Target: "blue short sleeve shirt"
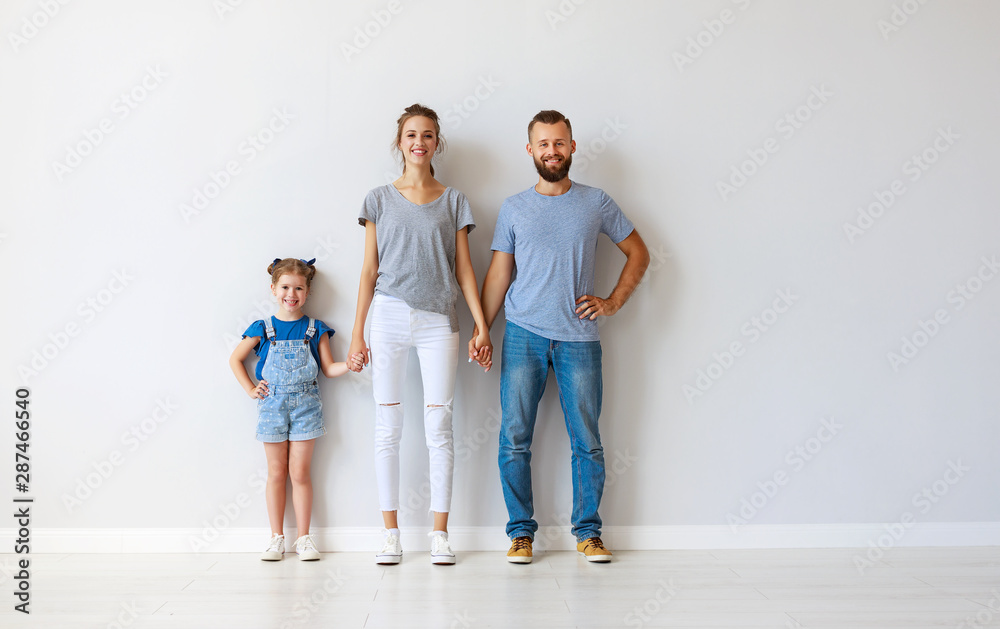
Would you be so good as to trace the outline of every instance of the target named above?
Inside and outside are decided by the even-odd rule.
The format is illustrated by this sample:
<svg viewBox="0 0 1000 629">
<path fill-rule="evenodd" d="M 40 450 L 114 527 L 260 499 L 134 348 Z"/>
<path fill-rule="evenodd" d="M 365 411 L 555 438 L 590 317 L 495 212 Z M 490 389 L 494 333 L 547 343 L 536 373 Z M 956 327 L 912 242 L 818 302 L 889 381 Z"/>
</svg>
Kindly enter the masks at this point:
<svg viewBox="0 0 1000 629">
<path fill-rule="evenodd" d="M 304 316 L 294 321 L 282 321 L 272 315 L 271 319 L 275 332 L 275 340 L 299 340 L 304 339 L 308 328 L 309 317 Z M 332 337 L 335 331 L 319 319 L 315 321 L 316 332 L 310 343 L 311 352 L 316 361 L 317 365 L 321 364 L 319 354 L 319 344 L 327 332 Z M 262 372 L 271 343 L 258 342 L 254 349 L 259 359 L 256 366 L 255 373 L 258 380 L 262 379 Z M 263 340 L 265 327 L 262 319 L 251 324 L 243 334 L 243 338 L 250 337 L 259 337 Z"/>
<path fill-rule="evenodd" d="M 514 255 L 515 275 L 505 299 L 505 319 L 536 334 L 557 341 L 598 341 L 599 337 L 597 320 L 581 319 L 575 312 L 577 298 L 585 294 L 594 294 L 596 250 L 599 234 L 607 234 L 616 245 L 630 235 L 635 228 L 612 198 L 601 189 L 571 182 L 571 187 L 566 193 L 556 196 L 541 195 L 532 187 L 505 200 L 499 213 L 491 249 Z"/>
</svg>

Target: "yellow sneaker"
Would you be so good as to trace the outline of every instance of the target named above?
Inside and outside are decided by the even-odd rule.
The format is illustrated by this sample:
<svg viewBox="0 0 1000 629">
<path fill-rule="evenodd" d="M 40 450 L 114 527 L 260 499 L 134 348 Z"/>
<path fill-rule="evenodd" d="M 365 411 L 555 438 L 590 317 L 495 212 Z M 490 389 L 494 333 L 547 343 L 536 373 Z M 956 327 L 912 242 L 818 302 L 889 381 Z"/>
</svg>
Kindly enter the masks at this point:
<svg viewBox="0 0 1000 629">
<path fill-rule="evenodd" d="M 611 561 L 612 553 L 604 547 L 603 543 L 599 537 L 593 537 L 578 543 L 577 548 L 578 552 L 584 555 L 589 562 L 600 562 L 602 563 Z"/>
<path fill-rule="evenodd" d="M 510 549 L 507 554 L 507 561 L 511 563 L 521 563 L 526 564 L 532 562 L 532 538 L 524 536 L 515 538 Z"/>
</svg>

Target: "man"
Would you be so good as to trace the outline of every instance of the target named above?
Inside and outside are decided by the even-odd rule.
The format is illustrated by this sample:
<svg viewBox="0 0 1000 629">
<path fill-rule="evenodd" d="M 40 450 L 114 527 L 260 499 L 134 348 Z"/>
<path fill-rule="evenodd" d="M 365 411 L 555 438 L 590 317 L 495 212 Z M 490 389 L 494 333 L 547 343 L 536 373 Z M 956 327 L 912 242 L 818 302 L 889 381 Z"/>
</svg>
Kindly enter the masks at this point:
<svg viewBox="0 0 1000 629">
<path fill-rule="evenodd" d="M 605 481 L 605 463 L 598 428 L 602 399 L 602 369 L 597 317 L 615 314 L 638 285 L 650 260 L 641 237 L 614 201 L 601 190 L 570 181 L 568 174 L 576 148 L 569 120 L 557 111 L 541 111 L 529 123 L 527 153 L 532 156 L 539 175 L 538 184 L 505 200 L 499 214 L 492 246 L 494 253 L 483 285 L 482 304 L 487 325 L 491 327 L 503 303 L 507 322 L 502 349 L 499 466 L 504 497 L 509 515 L 506 531 L 513 543 L 506 557 L 511 563 L 530 563 L 537 523 L 533 518 L 530 449 L 538 408 L 550 367 L 554 371 L 572 450 L 573 492 L 572 531 L 578 541 L 577 550 L 591 562 L 608 562 L 612 556 L 600 540 L 601 519 L 598 512 Z M 606 233 L 628 258 L 613 291 L 606 300 L 594 295 L 594 268 L 598 234 Z"/>
</svg>

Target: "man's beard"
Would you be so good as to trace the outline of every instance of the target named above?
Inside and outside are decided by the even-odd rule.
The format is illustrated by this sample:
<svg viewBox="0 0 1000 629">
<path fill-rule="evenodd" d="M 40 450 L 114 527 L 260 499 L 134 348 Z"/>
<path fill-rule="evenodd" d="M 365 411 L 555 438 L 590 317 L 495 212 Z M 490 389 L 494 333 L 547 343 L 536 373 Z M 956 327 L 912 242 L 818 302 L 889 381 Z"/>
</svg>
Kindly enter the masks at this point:
<svg viewBox="0 0 1000 629">
<path fill-rule="evenodd" d="M 544 180 L 553 183 L 561 181 L 567 177 L 572 163 L 572 154 L 563 160 L 558 170 L 552 170 L 544 164 L 537 156 L 534 160 L 537 172 Z"/>
</svg>

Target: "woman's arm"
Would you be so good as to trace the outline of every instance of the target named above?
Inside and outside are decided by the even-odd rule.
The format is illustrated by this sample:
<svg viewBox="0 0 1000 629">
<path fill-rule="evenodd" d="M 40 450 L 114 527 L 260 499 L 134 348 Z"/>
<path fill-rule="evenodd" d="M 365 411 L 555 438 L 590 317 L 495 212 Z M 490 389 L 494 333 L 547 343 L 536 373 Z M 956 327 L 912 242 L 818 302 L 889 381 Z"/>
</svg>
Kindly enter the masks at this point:
<svg viewBox="0 0 1000 629">
<path fill-rule="evenodd" d="M 365 247 L 363 263 L 359 285 L 356 315 L 348 356 L 352 357 L 359 353 L 362 367 L 370 362 L 370 350 L 367 346 L 364 339 L 364 331 L 367 314 L 373 298 L 378 272 L 378 249 L 375 224 L 369 220 L 365 223 Z M 351 370 L 360 371 L 361 367 Z"/>
<path fill-rule="evenodd" d="M 456 234 L 456 277 L 475 322 L 476 328 L 474 335 L 469 344 L 469 358 L 477 360 L 488 372 L 492 365 L 492 345 L 489 335 L 489 328 L 486 324 L 478 290 L 478 285 L 471 259 L 468 240 L 468 228 L 462 228 Z"/>
<path fill-rule="evenodd" d="M 252 381 L 246 368 L 244 362 L 249 356 L 254 347 L 261 341 L 261 337 L 245 337 L 237 346 L 230 357 L 229 362 L 231 368 L 238 381 L 248 395 L 254 399 L 259 399 L 267 396 L 268 393 L 267 382 L 263 379 L 255 386 Z"/>
</svg>

